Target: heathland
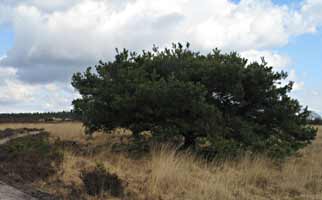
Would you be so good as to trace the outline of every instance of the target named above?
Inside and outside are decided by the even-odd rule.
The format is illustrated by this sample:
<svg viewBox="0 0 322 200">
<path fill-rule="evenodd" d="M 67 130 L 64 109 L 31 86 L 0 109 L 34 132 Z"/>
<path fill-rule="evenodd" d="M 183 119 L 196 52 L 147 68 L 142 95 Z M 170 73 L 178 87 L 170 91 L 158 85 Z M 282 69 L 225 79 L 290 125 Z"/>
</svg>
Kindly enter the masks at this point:
<svg viewBox="0 0 322 200">
<path fill-rule="evenodd" d="M 6 147 L 0 148 L 0 156 L 2 151 L 12 152 L 14 159 L 8 156 L 0 161 L 1 178 L 11 183 L 18 182 L 30 185 L 54 196 L 59 199 L 139 199 L 162 199 L 167 200 L 180 199 L 184 200 L 233 199 L 243 200 L 250 199 L 317 199 L 322 199 L 322 127 L 318 127 L 319 131 L 313 143 L 302 149 L 294 155 L 282 161 L 272 160 L 264 156 L 255 156 L 244 155 L 237 159 L 232 160 L 228 159 L 214 162 L 205 161 L 188 152 L 178 152 L 170 145 L 154 145 L 149 149 L 142 144 L 140 147 L 132 147 L 130 132 L 123 129 L 117 129 L 111 134 L 96 133 L 90 137 L 86 136 L 82 124 L 77 122 L 66 122 L 62 123 L 6 123 L 0 124 L 0 130 L 10 129 L 29 128 L 44 129 L 44 133 L 39 135 L 25 136 L 23 140 L 18 138 L 9 142 Z M 23 154 L 23 160 L 18 160 L 22 150 L 33 153 L 37 158 Z M 89 186 L 105 187 L 104 184 L 108 185 L 107 190 L 94 188 Z M 16 167 L 10 165 L 10 159 L 16 160 L 13 164 L 20 166 Z M 105 182 L 97 179 L 104 176 L 108 177 Z M 25 166 L 34 169 L 21 171 Z M 3 170 L 5 166 L 10 167 L 9 171 Z M 144 139 L 149 140 L 148 132 Z M 36 165 L 35 162 L 44 164 Z M 23 163 L 24 159 L 27 163 Z"/>
</svg>

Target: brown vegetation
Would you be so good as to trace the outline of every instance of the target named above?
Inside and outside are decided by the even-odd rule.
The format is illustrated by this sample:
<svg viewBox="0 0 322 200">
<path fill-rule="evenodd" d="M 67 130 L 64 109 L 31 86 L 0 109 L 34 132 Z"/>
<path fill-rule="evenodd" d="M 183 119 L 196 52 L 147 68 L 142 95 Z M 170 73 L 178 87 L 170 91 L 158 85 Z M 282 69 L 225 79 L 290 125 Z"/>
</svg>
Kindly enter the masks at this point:
<svg viewBox="0 0 322 200">
<path fill-rule="evenodd" d="M 47 133 L 43 132 L 37 135 L 30 135 L 12 140 L 0 146 L 0 174 L 2 175 L 6 174 L 6 175 L 10 176 L 14 175 L 14 179 L 15 178 L 21 179 L 18 181 L 26 181 L 31 182 L 40 179 L 46 178 L 55 173 L 60 164 L 62 160 L 62 154 L 58 148 L 48 142 L 48 138 Z"/>
<path fill-rule="evenodd" d="M 227 161 L 219 163 L 208 163 L 188 153 L 176 153 L 174 149 L 168 146 L 155 147 L 151 153 L 142 157 L 134 159 L 128 154 L 121 151 L 113 151 L 113 144 L 126 144 L 129 140 L 128 132 L 118 129 L 113 135 L 106 135 L 98 133 L 88 140 L 80 123 L 68 123 L 56 124 L 1 124 L 0 129 L 11 128 L 43 128 L 49 132 L 52 138 L 60 138 L 64 142 L 64 159 L 57 173 L 47 178 L 35 181 L 33 185 L 51 193 L 59 194 L 65 199 L 146 199 L 150 200 L 159 199 L 167 200 L 180 199 L 202 200 L 207 199 L 236 199 L 240 200 L 253 199 L 312 199 L 321 199 L 322 193 L 322 158 L 320 154 L 322 150 L 322 129 L 320 128 L 316 141 L 292 157 L 282 163 L 277 163 L 264 157 L 253 158 L 246 156 L 237 161 Z M 82 175 L 85 171 L 89 172 L 96 168 L 98 163 L 104 166 L 107 172 L 120 181 L 124 190 L 122 197 L 116 197 L 109 192 L 95 196 L 87 195 Z M 85 152 L 90 149 L 90 153 Z"/>
</svg>

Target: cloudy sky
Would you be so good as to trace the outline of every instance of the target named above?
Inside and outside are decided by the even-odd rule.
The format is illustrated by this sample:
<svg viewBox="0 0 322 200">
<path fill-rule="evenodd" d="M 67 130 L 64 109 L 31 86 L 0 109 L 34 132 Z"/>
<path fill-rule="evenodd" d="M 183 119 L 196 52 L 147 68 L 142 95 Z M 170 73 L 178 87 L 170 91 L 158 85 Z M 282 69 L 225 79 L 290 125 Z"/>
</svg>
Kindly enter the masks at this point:
<svg viewBox="0 0 322 200">
<path fill-rule="evenodd" d="M 213 48 L 218 47 L 224 51 L 238 51 L 243 56 L 252 61 L 259 60 L 263 55 L 270 65 L 274 66 L 276 70 L 283 70 L 289 72 L 289 79 L 295 81 L 294 90 L 291 95 L 299 100 L 304 105 L 322 114 L 322 0 L 171 0 L 14 0 L 0 0 L 0 112 L 21 112 L 70 110 L 71 102 L 77 95 L 70 85 L 71 76 L 74 72 L 82 70 L 100 60 L 112 60 L 116 47 L 139 51 L 143 49 L 150 49 L 153 44 L 162 47 L 168 46 L 173 42 L 184 42 L 189 41 L 194 49 L 206 52 Z"/>
</svg>

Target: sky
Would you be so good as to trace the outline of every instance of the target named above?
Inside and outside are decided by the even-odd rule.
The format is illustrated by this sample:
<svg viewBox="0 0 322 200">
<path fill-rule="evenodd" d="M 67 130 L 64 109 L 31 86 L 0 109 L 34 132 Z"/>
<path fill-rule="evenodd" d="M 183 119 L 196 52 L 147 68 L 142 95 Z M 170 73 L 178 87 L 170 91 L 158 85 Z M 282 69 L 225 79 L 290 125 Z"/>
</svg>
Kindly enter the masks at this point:
<svg viewBox="0 0 322 200">
<path fill-rule="evenodd" d="M 288 80 L 294 81 L 294 89 L 290 95 L 299 100 L 303 106 L 322 114 L 322 0 L 161 0 L 54 0 L 0 0 L 0 113 L 15 112 L 40 112 L 70 110 L 72 100 L 78 97 L 77 92 L 70 85 L 72 74 L 94 65 L 100 60 L 108 61 L 113 59 L 115 48 L 125 48 L 135 51 L 150 49 L 154 44 L 162 48 L 169 46 L 174 42 L 190 42 L 193 49 L 203 52 L 208 52 L 212 49 L 218 47 L 225 52 L 236 51 L 242 56 L 248 58 L 250 62 L 259 61 L 261 57 L 265 57 L 266 61 L 278 71 L 283 70 L 289 73 Z"/>
</svg>

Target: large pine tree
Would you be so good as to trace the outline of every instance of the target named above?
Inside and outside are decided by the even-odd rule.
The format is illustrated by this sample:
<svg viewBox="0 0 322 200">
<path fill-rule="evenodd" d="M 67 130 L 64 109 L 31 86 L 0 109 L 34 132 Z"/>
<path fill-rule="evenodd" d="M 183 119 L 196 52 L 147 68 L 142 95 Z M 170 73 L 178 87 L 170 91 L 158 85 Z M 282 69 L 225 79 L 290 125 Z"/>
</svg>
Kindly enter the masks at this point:
<svg viewBox="0 0 322 200">
<path fill-rule="evenodd" d="M 72 84 L 81 94 L 81 98 L 73 101 L 75 111 L 81 114 L 88 133 L 98 130 L 109 131 L 119 127 L 127 128 L 133 131 L 134 136 L 138 136 L 141 131 L 151 131 L 155 137 L 162 137 L 171 138 L 179 135 L 183 136 L 185 142 L 181 148 L 195 147 L 198 140 L 207 143 L 205 150 L 209 153 L 215 155 L 222 153 L 234 153 L 244 150 L 254 152 L 267 152 L 275 156 L 283 156 L 291 154 L 314 139 L 317 130 L 307 126 L 308 111 L 300 106 L 298 101 L 288 96 L 292 88 L 292 82 L 282 85 L 283 80 L 288 76 L 283 72 L 275 72 L 265 61 L 250 63 L 235 52 L 227 54 L 216 49 L 207 55 L 203 55 L 189 49 L 189 43 L 184 48 L 180 43 L 169 49 L 165 49 L 161 51 L 154 47 L 152 51 L 145 51 L 141 54 L 124 50 L 116 53 L 115 60 L 107 63 L 100 61 L 93 72 L 90 67 L 83 73 L 74 74 Z"/>
</svg>

